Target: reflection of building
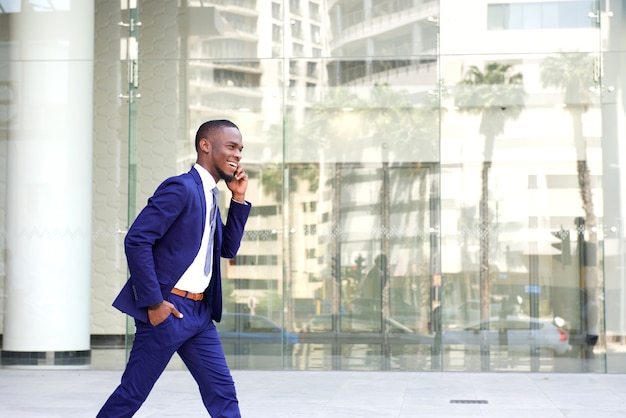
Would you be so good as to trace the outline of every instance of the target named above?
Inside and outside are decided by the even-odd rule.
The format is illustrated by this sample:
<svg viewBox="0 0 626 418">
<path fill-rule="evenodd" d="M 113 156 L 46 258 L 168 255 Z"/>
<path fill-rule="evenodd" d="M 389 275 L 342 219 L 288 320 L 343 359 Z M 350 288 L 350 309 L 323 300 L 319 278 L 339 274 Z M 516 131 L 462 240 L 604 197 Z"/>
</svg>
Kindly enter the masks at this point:
<svg viewBox="0 0 626 418">
<path fill-rule="evenodd" d="M 186 78 L 184 88 L 188 93 L 187 105 L 190 113 L 190 132 L 204 120 L 207 114 L 221 114 L 228 119 L 241 112 L 246 112 L 248 116 L 247 125 L 240 127 L 254 133 L 263 126 L 263 107 L 264 95 L 268 91 L 264 88 L 263 73 L 268 71 L 264 66 L 264 62 L 255 59 L 261 54 L 260 37 L 262 24 L 254 1 L 231 2 L 219 1 L 206 6 L 200 2 L 181 9 L 187 19 L 188 25 L 181 25 L 180 40 L 187 45 Z M 251 150 L 256 151 L 253 135 L 249 139 Z M 190 150 L 191 159 L 195 153 Z"/>
<path fill-rule="evenodd" d="M 488 258 L 492 297 L 506 297 L 510 292 L 523 298 L 527 314 L 563 316 L 572 322 L 572 329 L 580 329 L 580 269 L 573 244 L 574 264 L 564 265 L 551 256 L 559 252 L 551 245 L 557 241 L 551 232 L 565 228 L 576 241 L 576 217 L 584 216 L 601 228 L 606 207 L 615 205 L 602 189 L 602 178 L 607 176 L 600 139 L 612 141 L 610 133 L 602 134 L 602 105 L 594 70 L 599 64 L 594 51 L 601 35 L 594 18 L 595 2 L 564 2 L 546 4 L 524 2 L 488 4 L 441 2 L 441 76 L 450 94 L 443 97 L 443 106 L 448 109 L 442 129 L 442 182 L 461 185 L 459 193 L 444 185 L 442 201 L 450 201 L 448 208 L 442 207 L 444 245 L 442 250 L 443 272 L 455 305 L 479 295 L 478 269 L 483 263 L 481 233 L 488 236 Z M 490 77 L 488 63 L 510 65 L 509 77 L 519 74 L 523 79 L 524 98 L 511 95 L 480 94 L 481 85 L 462 86 L 473 91 L 475 101 L 459 104 L 460 82 L 474 66 L 478 76 Z M 476 196 L 483 193 L 480 172 L 490 140 L 492 144 L 488 182 L 488 198 L 489 227 L 485 231 L 477 220 Z M 591 175 L 590 179 L 581 183 L 580 161 L 585 161 Z M 593 212 L 581 199 L 586 195 L 593 196 Z M 459 210 L 471 215 L 457 224 Z M 477 123 L 468 135 L 467 123 Z M 553 77 L 545 77 L 546 67 Z M 472 283 L 466 290 L 461 283 Z M 514 111 L 520 105 L 523 111 Z"/>
<path fill-rule="evenodd" d="M 392 77 L 392 84 L 413 84 L 418 78 L 423 80 L 423 71 L 433 70 L 437 60 L 437 36 L 436 21 L 438 13 L 439 2 L 434 0 L 424 0 L 417 3 L 412 0 L 390 1 L 365 1 L 337 0 L 328 2 L 328 13 L 332 40 L 330 44 L 330 51 L 333 58 L 328 64 L 329 82 L 330 86 L 347 85 L 360 85 L 371 86 L 376 82 L 381 83 L 390 82 L 388 77 Z"/>
<path fill-rule="evenodd" d="M 244 159 L 251 172 L 257 172 L 263 162 L 281 162 L 282 137 L 276 138 L 270 135 L 282 134 L 277 128 L 282 122 L 280 114 L 283 103 L 291 109 L 294 115 L 301 114 L 317 87 L 325 78 L 324 68 L 315 60 L 297 58 L 301 57 L 319 57 L 323 55 L 322 16 L 319 3 L 309 2 L 306 7 L 298 2 L 271 3 L 271 7 L 258 7 L 255 1 L 231 2 L 219 1 L 207 6 L 201 1 L 183 10 L 189 23 L 181 37 L 187 44 L 189 61 L 186 69 L 188 82 L 184 87 L 188 92 L 190 121 L 190 131 L 209 114 L 243 120 L 239 125 L 245 135 L 245 148 Z M 286 261 L 280 247 L 286 237 L 299 241 L 290 245 L 299 246 L 302 233 L 293 227 L 283 226 L 281 219 L 282 211 L 273 194 L 266 196 L 260 195 L 250 197 L 255 203 L 246 237 L 249 244 L 244 247 L 236 259 L 226 264 L 227 276 L 232 280 L 235 302 L 244 307 L 251 296 L 264 301 L 283 295 L 282 266 Z M 288 274 L 305 280 L 295 289 L 300 289 L 309 282 L 310 269 L 293 267 Z M 258 177 L 251 180 L 251 190 L 262 188 L 263 181 Z M 295 55 L 293 60 L 282 60 L 285 52 Z M 261 135 L 263 130 L 268 130 L 270 137 L 266 140 Z M 316 250 L 308 245 L 309 256 Z M 193 149 L 189 150 L 190 159 L 194 158 Z M 288 25 L 283 24 L 284 16 L 288 18 Z M 300 211 L 299 205 L 294 205 L 293 210 Z M 311 295 L 311 291 L 296 290 Z M 283 50 L 283 45 L 290 50 Z"/>
</svg>

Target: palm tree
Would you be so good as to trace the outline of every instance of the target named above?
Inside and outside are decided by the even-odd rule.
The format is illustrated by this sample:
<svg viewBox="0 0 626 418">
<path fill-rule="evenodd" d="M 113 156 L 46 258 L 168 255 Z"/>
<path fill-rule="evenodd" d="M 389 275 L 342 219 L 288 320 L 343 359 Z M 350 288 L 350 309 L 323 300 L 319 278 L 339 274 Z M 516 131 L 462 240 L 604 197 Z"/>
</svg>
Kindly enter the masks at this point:
<svg viewBox="0 0 626 418">
<path fill-rule="evenodd" d="M 518 73 L 512 74 L 512 65 L 494 62 L 486 64 L 483 72 L 477 66 L 471 66 L 465 75 L 464 79 L 458 84 L 455 94 L 455 105 L 459 107 L 460 111 L 481 116 L 479 131 L 485 138 L 482 169 L 481 174 L 481 193 L 479 209 L 479 217 L 480 261 L 479 272 L 481 316 L 481 320 L 484 324 L 490 317 L 490 283 L 489 276 L 490 228 L 489 205 L 489 173 L 492 162 L 492 155 L 496 137 L 503 132 L 507 121 L 515 119 L 519 116 L 522 110 L 525 95 L 522 83 L 522 74 Z"/>
</svg>

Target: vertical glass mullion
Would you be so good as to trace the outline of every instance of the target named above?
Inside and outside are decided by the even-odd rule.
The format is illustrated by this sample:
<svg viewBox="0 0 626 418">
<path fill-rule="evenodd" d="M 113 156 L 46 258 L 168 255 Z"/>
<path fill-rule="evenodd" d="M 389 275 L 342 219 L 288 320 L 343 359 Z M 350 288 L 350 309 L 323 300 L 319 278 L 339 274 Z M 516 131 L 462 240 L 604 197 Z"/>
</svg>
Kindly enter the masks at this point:
<svg viewBox="0 0 626 418">
<path fill-rule="evenodd" d="M 128 22 L 119 25 L 128 28 L 127 48 L 126 46 L 127 56 L 126 57 L 128 72 L 127 88 L 128 118 L 128 164 L 127 193 L 128 197 L 127 206 L 127 211 L 128 227 L 132 224 L 136 215 L 137 165 L 137 146 L 138 134 L 137 129 L 138 99 L 141 97 L 139 91 L 139 73 L 138 69 L 139 61 L 139 57 L 138 30 L 141 25 L 139 19 L 138 0 L 131 0 L 128 5 Z M 128 359 L 130 348 L 132 345 L 131 337 L 134 332 L 134 328 L 131 318 L 127 316 L 126 321 L 126 335 L 125 341 L 126 359 Z"/>
</svg>

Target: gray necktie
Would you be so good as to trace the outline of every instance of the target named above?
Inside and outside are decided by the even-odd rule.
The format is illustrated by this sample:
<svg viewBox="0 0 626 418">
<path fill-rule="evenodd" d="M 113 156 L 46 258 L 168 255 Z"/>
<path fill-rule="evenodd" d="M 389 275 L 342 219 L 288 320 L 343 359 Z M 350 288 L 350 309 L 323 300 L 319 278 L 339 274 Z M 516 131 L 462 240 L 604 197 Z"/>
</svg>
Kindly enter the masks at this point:
<svg viewBox="0 0 626 418">
<path fill-rule="evenodd" d="M 211 191 L 212 199 L 213 203 L 211 208 L 209 221 L 210 223 L 210 228 L 207 251 L 206 256 L 205 262 L 204 271 L 205 276 L 208 276 L 212 269 L 213 247 L 216 224 L 217 213 L 218 197 L 219 191 L 217 187 L 214 187 Z"/>
</svg>

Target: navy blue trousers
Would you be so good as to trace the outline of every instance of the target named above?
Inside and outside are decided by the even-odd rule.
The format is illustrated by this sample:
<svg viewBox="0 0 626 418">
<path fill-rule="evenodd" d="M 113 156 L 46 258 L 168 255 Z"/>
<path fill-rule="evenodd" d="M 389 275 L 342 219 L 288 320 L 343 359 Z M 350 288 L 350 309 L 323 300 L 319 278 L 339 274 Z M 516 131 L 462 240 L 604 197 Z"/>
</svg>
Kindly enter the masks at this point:
<svg viewBox="0 0 626 418">
<path fill-rule="evenodd" d="M 171 294 L 169 299 L 183 315 L 182 320 L 171 315 L 165 321 L 157 326 L 135 321 L 136 331 L 133 346 L 120 384 L 108 399 L 96 417 L 101 418 L 115 418 L 132 417 L 145 401 L 157 380 L 164 370 L 175 352 L 177 352 L 197 382 L 204 405 L 212 418 L 241 418 L 233 380 L 226 362 L 222 346 L 216 328 L 210 317 L 211 312 L 206 301 L 195 301 Z"/>
</svg>

